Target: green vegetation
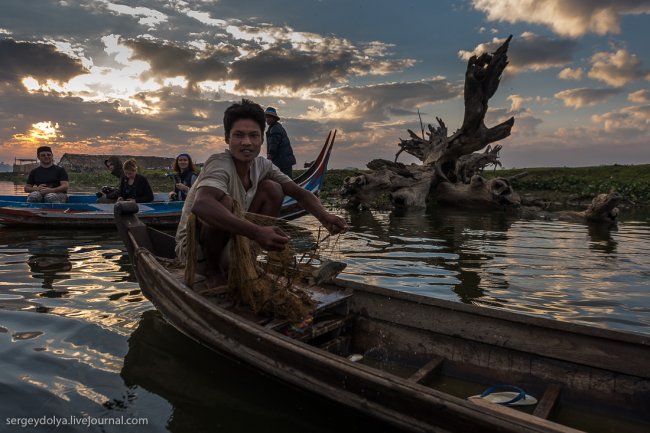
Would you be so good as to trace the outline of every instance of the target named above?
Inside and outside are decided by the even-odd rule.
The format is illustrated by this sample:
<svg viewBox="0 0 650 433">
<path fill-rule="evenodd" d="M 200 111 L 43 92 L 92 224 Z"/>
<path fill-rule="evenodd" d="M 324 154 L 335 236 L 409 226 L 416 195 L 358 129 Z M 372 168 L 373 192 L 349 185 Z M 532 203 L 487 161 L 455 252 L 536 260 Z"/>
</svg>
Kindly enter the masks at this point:
<svg viewBox="0 0 650 433">
<path fill-rule="evenodd" d="M 69 172 L 71 187 L 71 192 L 94 192 L 99 190 L 103 185 L 117 186 L 118 180 L 107 171 L 100 172 Z M 361 170 L 328 170 L 321 195 L 321 199 L 325 202 L 334 202 L 338 196 L 338 191 L 343 183 L 344 177 L 360 174 Z M 165 175 L 168 171 L 162 170 L 144 170 L 140 172 L 146 176 L 155 192 L 171 191 L 173 188 L 173 181 Z M 27 178 L 27 174 L 10 173 L 0 173 L 0 181 L 11 181 L 17 184 L 24 184 Z M 294 170 L 294 177 L 299 175 L 305 170 Z"/>
<path fill-rule="evenodd" d="M 628 198 L 638 203 L 650 203 L 650 165 L 614 165 L 610 166 L 545 168 L 514 169 L 493 171 L 487 169 L 484 176 L 489 177 L 497 176 L 508 177 L 524 172 L 529 174 L 525 177 L 515 180 L 514 189 L 522 195 L 529 195 L 538 198 L 564 202 L 572 198 L 590 198 L 600 193 L 618 191 Z M 70 173 L 72 192 L 94 192 L 104 185 L 117 185 L 117 180 L 107 172 L 97 173 Z M 338 201 L 338 192 L 346 177 L 361 174 L 363 170 L 328 170 L 321 197 L 324 203 L 335 206 Z M 171 191 L 173 187 L 171 179 L 165 176 L 166 170 L 145 170 L 143 174 L 147 176 L 155 192 Z M 12 181 L 18 184 L 26 183 L 27 174 L 0 173 L 0 181 Z M 294 175 L 299 175 L 303 170 L 295 170 Z"/>
<path fill-rule="evenodd" d="M 528 194 L 541 198 L 547 198 L 556 201 L 565 201 L 570 198 L 589 198 L 601 193 L 617 191 L 633 201 L 640 203 L 650 203 L 650 165 L 614 165 L 610 166 L 581 167 L 539 168 L 499 170 L 495 172 L 489 170 L 485 172 L 486 177 L 498 176 L 503 177 L 509 177 L 526 171 L 528 176 L 515 180 L 513 187 L 520 194 Z"/>
</svg>

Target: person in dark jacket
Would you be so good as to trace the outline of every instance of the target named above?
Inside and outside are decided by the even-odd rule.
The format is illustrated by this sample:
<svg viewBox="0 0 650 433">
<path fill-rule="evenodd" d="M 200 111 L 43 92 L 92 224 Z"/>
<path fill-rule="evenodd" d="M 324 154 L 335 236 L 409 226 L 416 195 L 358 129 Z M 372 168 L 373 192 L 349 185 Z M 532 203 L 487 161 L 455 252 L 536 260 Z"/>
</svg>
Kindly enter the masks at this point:
<svg viewBox="0 0 650 433">
<path fill-rule="evenodd" d="M 124 174 L 121 160 L 116 156 L 111 156 L 103 162 L 106 167 L 114 177 L 118 178 L 118 187 L 110 186 L 103 186 L 100 192 L 96 193 L 98 203 L 115 203 L 119 195 L 119 182 Z"/>
<path fill-rule="evenodd" d="M 195 167 L 189 154 L 185 153 L 181 153 L 176 158 L 173 165 L 175 186 L 174 190 L 169 193 L 170 200 L 177 200 L 184 201 L 191 187 L 197 179 L 197 175 L 195 172 Z"/>
<path fill-rule="evenodd" d="M 121 179 L 120 184 L 118 201 L 134 201 L 138 203 L 146 202 L 150 202 L 154 200 L 154 195 L 151 187 L 148 181 L 144 176 L 137 174 L 138 167 L 136 162 L 134 159 L 130 159 L 124 162 L 123 168 L 124 174 Z"/>
<path fill-rule="evenodd" d="M 39 166 L 30 171 L 24 191 L 30 195 L 27 198 L 27 202 L 67 203 L 67 191 L 69 187 L 69 178 L 65 169 L 53 163 L 53 154 L 52 149 L 48 146 L 40 146 L 37 150 L 37 158 L 39 161 Z"/>
<path fill-rule="evenodd" d="M 265 111 L 265 117 L 268 128 L 266 132 L 267 150 L 267 158 L 271 160 L 283 173 L 292 178 L 292 166 L 296 164 L 296 160 L 293 152 L 289 138 L 284 128 L 279 122 L 280 118 L 277 113 L 277 110 L 273 107 L 268 107 Z"/>
</svg>

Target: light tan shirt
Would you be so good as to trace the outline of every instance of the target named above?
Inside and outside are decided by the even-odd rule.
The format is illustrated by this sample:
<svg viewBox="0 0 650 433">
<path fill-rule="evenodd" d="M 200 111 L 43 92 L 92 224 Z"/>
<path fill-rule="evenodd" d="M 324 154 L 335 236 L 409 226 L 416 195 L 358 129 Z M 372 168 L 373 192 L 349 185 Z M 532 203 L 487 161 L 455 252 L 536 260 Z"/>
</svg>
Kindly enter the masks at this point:
<svg viewBox="0 0 650 433">
<path fill-rule="evenodd" d="M 251 188 L 246 191 L 237 173 L 230 153 L 227 149 L 224 153 L 216 154 L 209 157 L 197 179 L 192 186 L 185 201 L 176 235 L 176 254 L 181 261 L 185 261 L 187 248 L 186 241 L 187 236 L 186 227 L 195 199 L 198 189 L 205 186 L 217 188 L 238 201 L 244 210 L 248 210 L 257 191 L 258 186 L 261 181 L 269 179 L 282 184 L 293 180 L 284 174 L 269 160 L 261 156 L 254 159 L 249 170 Z"/>
</svg>

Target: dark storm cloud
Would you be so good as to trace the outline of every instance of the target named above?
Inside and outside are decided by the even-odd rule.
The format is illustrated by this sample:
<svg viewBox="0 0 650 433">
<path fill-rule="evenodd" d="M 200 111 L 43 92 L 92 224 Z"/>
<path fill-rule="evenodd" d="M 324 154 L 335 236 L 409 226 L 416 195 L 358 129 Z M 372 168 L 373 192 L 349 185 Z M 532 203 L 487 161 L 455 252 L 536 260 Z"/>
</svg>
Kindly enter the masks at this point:
<svg viewBox="0 0 650 433">
<path fill-rule="evenodd" d="M 515 68 L 524 69 L 540 70 L 563 65 L 572 62 L 574 54 L 577 48 L 577 42 L 569 39 L 558 39 L 530 34 L 524 34 L 521 38 L 515 41 L 509 54 L 512 63 Z"/>
<path fill-rule="evenodd" d="M 520 36 L 513 39 L 509 47 L 508 53 L 509 65 L 505 72 L 514 73 L 530 70 L 542 70 L 565 65 L 571 63 L 578 45 L 575 40 L 563 38 L 552 38 L 543 36 L 539 36 L 531 33 L 525 33 Z M 505 38 L 495 38 L 490 42 L 480 44 L 471 51 L 460 51 L 459 56 L 466 61 L 471 55 L 485 53 L 493 53 L 505 40 Z"/>
<path fill-rule="evenodd" d="M 392 83 L 359 87 L 341 87 L 332 91 L 315 95 L 313 99 L 322 100 L 327 105 L 333 105 L 338 113 L 344 113 L 347 119 L 360 119 L 364 121 L 383 121 L 398 113 L 405 115 L 410 115 L 423 105 L 451 99 L 457 97 L 462 94 L 462 86 L 450 83 L 445 78 L 434 78 L 434 79 L 402 83 Z"/>
<path fill-rule="evenodd" d="M 248 57 L 231 63 L 231 78 L 238 81 L 238 90 L 264 90 L 280 86 L 296 91 L 305 88 L 325 87 L 346 81 L 350 76 L 358 75 L 379 74 L 398 71 L 413 64 L 413 60 L 388 60 L 370 56 L 360 48 L 347 46 L 339 39 L 324 39 L 318 42 L 297 48 L 285 45 L 277 45 L 260 51 Z"/>
<path fill-rule="evenodd" d="M 92 6 L 94 2 L 69 2 L 34 0 L 2 0 L 2 6 L 0 14 L 1 27 L 9 29 L 17 39 L 30 39 L 36 35 L 48 35 L 60 39 L 62 35 L 69 36 L 72 32 L 81 39 L 95 36 L 111 31 L 117 32 L 128 27 L 125 19 L 119 19 L 94 12 Z"/>
<path fill-rule="evenodd" d="M 262 51 L 251 57 L 234 62 L 231 66 L 231 76 L 239 81 L 238 88 L 245 89 L 263 90 L 280 85 L 287 87 L 295 91 L 304 88 L 324 86 L 340 81 L 346 77 L 353 65 L 354 57 L 351 52 L 324 53 L 321 54 L 298 52 L 281 47 L 274 47 Z"/>
<path fill-rule="evenodd" d="M 235 47 L 228 45 L 212 49 L 200 54 L 191 49 L 167 43 L 138 39 L 138 40 L 125 40 L 123 44 L 133 49 L 134 53 L 131 58 L 148 62 L 151 67 L 151 74 L 160 78 L 184 76 L 191 84 L 207 80 L 220 80 L 225 78 L 227 69 L 223 59 L 233 55 L 237 52 Z"/>
<path fill-rule="evenodd" d="M 74 59 L 65 54 L 58 52 L 53 45 L 28 42 L 18 42 L 12 39 L 0 39 L 0 81 L 11 82 L 19 82 L 28 75 L 40 81 L 50 79 L 64 83 L 73 77 L 87 72 L 78 59 Z"/>
</svg>

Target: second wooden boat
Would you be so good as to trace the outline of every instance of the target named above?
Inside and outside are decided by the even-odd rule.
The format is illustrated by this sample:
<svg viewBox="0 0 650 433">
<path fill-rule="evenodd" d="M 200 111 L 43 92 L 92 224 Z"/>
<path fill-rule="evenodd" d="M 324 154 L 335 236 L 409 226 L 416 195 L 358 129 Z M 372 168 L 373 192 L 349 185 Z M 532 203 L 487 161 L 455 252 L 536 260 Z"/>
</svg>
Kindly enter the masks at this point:
<svg viewBox="0 0 650 433">
<path fill-rule="evenodd" d="M 44 203 L 27 203 L 25 195 L 14 195 L 10 196 L 0 196 L 0 224 L 27 227 L 54 228 L 115 228 L 115 222 L 113 211 L 114 204 L 102 204 L 96 203 L 96 195 L 70 195 L 67 203 L 54 204 Z M 141 203 L 138 216 L 147 224 L 158 227 L 168 227 L 172 228 L 177 226 L 182 212 L 183 202 L 166 200 L 166 194 L 157 194 L 157 201 L 146 203 Z M 294 180 L 301 187 L 317 195 L 319 194 L 325 178 L 332 149 L 336 135 L 336 130 L 329 133 L 328 137 L 317 158 L 308 169 Z M 286 197 L 283 203 L 281 213 L 284 218 L 291 219 L 304 214 L 304 210 L 291 197 Z"/>
</svg>

